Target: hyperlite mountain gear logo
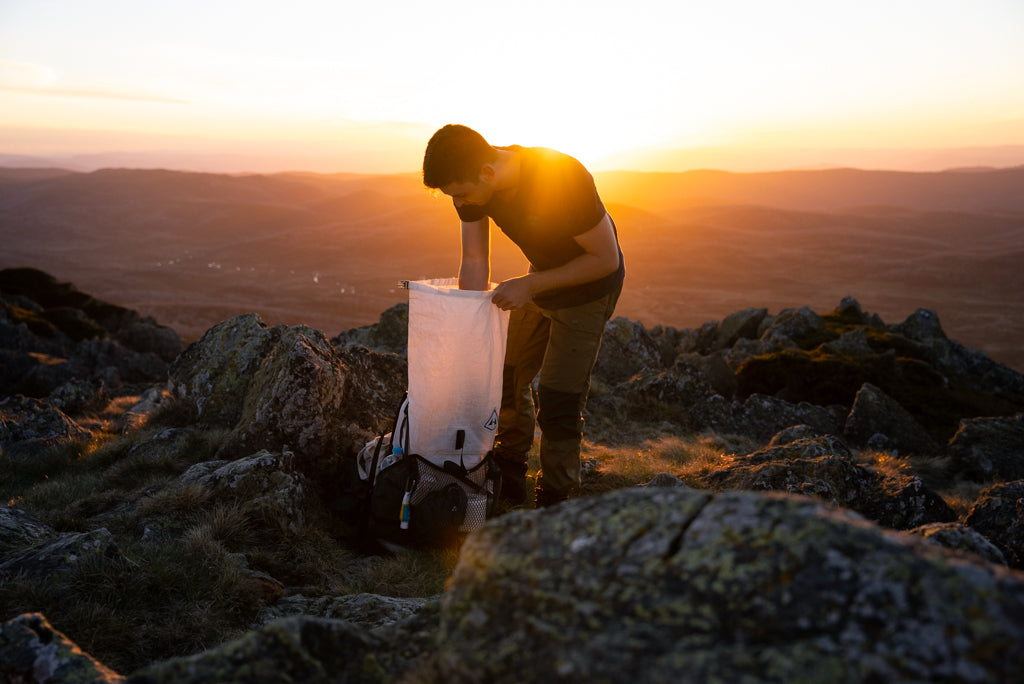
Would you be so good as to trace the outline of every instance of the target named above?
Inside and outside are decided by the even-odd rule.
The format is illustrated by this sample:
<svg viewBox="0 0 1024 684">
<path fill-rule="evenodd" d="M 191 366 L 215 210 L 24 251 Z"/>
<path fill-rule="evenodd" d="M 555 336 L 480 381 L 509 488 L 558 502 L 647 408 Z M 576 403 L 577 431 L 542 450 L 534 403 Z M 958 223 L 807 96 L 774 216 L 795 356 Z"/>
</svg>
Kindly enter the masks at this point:
<svg viewBox="0 0 1024 684">
<path fill-rule="evenodd" d="M 483 426 L 486 429 L 490 431 L 495 431 L 498 423 L 498 414 L 495 408 L 487 421 Z"/>
</svg>

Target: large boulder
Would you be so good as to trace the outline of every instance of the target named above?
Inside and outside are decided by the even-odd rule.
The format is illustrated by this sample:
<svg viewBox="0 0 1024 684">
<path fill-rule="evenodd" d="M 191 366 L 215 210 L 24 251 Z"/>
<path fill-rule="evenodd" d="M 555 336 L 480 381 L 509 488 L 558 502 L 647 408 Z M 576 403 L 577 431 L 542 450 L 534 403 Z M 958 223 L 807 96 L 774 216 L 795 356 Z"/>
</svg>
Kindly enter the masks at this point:
<svg viewBox="0 0 1024 684">
<path fill-rule="evenodd" d="M 953 462 L 952 469 L 966 478 L 979 481 L 1008 481 L 1024 479 L 1024 412 L 1012 417 L 973 418 L 961 421 L 960 427 L 949 443 L 949 449 Z"/>
<path fill-rule="evenodd" d="M 124 678 L 81 650 L 77 645 L 53 627 L 42 614 L 32 613 L 19 616 L 0 625 L 0 681 L 14 683 L 42 682 L 93 684 L 123 682 Z"/>
<path fill-rule="evenodd" d="M 606 324 L 601 346 L 594 370 L 594 376 L 608 385 L 613 386 L 623 383 L 642 371 L 657 371 L 664 367 L 661 350 L 641 323 L 617 316 Z"/>
<path fill-rule="evenodd" d="M 221 450 L 223 457 L 236 457 L 264 449 L 293 451 L 301 471 L 318 475 L 317 462 L 330 462 L 339 456 L 351 455 L 393 416 L 405 386 L 405 361 L 392 354 L 379 354 L 360 347 L 336 351 L 321 332 L 303 326 L 267 328 L 254 313 L 227 320 L 211 329 L 174 362 L 170 373 L 172 392 L 195 407 L 201 421 L 230 428 L 231 432 Z"/>
<path fill-rule="evenodd" d="M 740 492 L 717 494 L 677 487 L 624 489 L 603 496 L 578 499 L 542 512 L 515 512 L 497 519 L 468 537 L 443 604 L 438 664 L 456 681 L 469 681 L 458 673 L 476 672 L 479 680 L 494 682 L 549 681 L 1005 681 L 1020 677 L 1024 639 L 1024 577 L 990 564 L 953 560 L 945 552 L 906 535 L 888 533 L 856 516 L 807 499 Z"/>
</svg>

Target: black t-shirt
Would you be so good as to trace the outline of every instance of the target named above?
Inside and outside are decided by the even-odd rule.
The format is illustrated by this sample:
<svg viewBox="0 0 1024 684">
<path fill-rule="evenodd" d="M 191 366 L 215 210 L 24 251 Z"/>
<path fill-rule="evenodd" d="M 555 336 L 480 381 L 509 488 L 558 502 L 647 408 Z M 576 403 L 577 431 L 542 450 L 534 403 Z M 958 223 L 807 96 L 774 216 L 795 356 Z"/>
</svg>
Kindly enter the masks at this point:
<svg viewBox="0 0 1024 684">
<path fill-rule="evenodd" d="M 542 271 L 563 265 L 586 252 L 573 238 L 594 228 L 606 213 L 591 175 L 581 163 L 572 157 L 546 148 L 527 148 L 513 146 L 501 149 L 517 152 L 520 158 L 519 183 L 510 195 L 496 194 L 487 205 L 465 205 L 456 208 L 461 220 L 468 222 L 477 221 L 487 215 L 521 249 L 535 270 Z M 540 292 L 533 299 L 540 306 L 551 309 L 573 306 L 593 301 L 613 291 L 624 279 L 624 265 L 620 249 L 619 270 L 594 282 Z"/>
</svg>

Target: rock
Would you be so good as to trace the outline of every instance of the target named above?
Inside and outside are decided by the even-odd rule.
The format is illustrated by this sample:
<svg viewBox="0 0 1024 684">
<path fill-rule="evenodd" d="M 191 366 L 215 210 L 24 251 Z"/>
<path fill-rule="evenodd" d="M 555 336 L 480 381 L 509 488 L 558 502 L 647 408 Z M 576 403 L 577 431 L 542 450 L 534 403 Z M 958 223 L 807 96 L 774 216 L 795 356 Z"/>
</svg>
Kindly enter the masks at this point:
<svg viewBox="0 0 1024 684">
<path fill-rule="evenodd" d="M 968 526 L 957 522 L 946 523 L 931 523 L 909 530 L 908 533 L 919 536 L 948 549 L 974 554 L 990 562 L 1006 566 L 1006 558 L 1000 550 L 980 533 Z"/>
<path fill-rule="evenodd" d="M 303 616 L 280 619 L 238 638 L 199 654 L 157 662 L 134 673 L 126 680 L 131 684 L 207 684 L 211 682 L 302 682 L 306 684 L 345 682 L 396 682 L 398 672 L 409 664 L 399 654 L 387 648 L 382 640 L 360 627 L 343 621 Z"/>
<path fill-rule="evenodd" d="M 682 378 L 692 378 L 711 388 L 714 393 L 726 398 L 731 398 L 736 392 L 736 382 L 732 371 L 721 355 L 715 354 L 706 356 L 695 354 L 681 354 L 677 356 L 671 371 Z"/>
<path fill-rule="evenodd" d="M 955 519 L 955 514 L 939 496 L 929 490 L 916 478 L 893 480 L 883 478 L 855 463 L 849 448 L 839 437 L 824 437 L 799 439 L 780 446 L 771 446 L 733 460 L 727 467 L 707 474 L 701 480 L 714 490 L 739 489 L 758 491 L 769 490 L 816 497 L 838 506 L 853 510 L 882 525 L 894 529 L 907 529 L 931 522 L 947 522 Z"/>
<path fill-rule="evenodd" d="M 825 436 L 823 432 L 811 426 L 803 424 L 799 424 L 784 429 L 780 431 L 772 437 L 768 445 L 770 447 L 783 446 L 802 439 L 814 439 Z"/>
<path fill-rule="evenodd" d="M 233 318 L 214 327 L 182 354 L 170 369 L 173 394 L 193 404 L 202 420 L 232 429 L 220 453 L 229 458 L 263 449 L 293 451 L 299 468 L 317 482 L 323 477 L 335 477 L 340 468 L 338 460 L 355 453 L 382 426 L 391 421 L 404 393 L 406 362 L 393 354 L 379 354 L 360 347 L 335 352 L 321 332 L 303 326 L 266 328 L 257 316 L 253 314 Z"/>
<path fill-rule="evenodd" d="M 170 392 L 165 387 L 153 387 L 146 390 L 139 400 L 120 416 L 118 420 L 122 431 L 127 432 L 144 426 L 149 420 L 153 413 L 167 406 L 173 398 Z"/>
<path fill-rule="evenodd" d="M 1024 480 L 994 485 L 983 490 L 965 518 L 964 523 L 986 537 L 1003 553 L 1009 566 L 1015 568 L 1024 569 Z"/>
<path fill-rule="evenodd" d="M 32 546 L 6 554 L 0 562 L 0 578 L 8 577 L 18 573 L 47 576 L 67 571 L 86 559 L 103 559 L 107 562 L 132 564 L 121 552 L 109 531 L 104 527 L 90 532 L 61 534 L 55 538 L 47 538 Z"/>
<path fill-rule="evenodd" d="M 845 354 L 849 356 L 868 355 L 875 353 L 868 341 L 867 329 L 863 328 L 859 328 L 842 334 L 835 340 L 827 342 L 822 345 L 824 349 L 830 352 L 835 353 Z"/>
<path fill-rule="evenodd" d="M 282 532 L 296 533 L 305 523 L 306 489 L 305 478 L 295 471 L 293 454 L 289 452 L 273 453 L 264 450 L 249 457 L 229 462 L 213 471 L 197 477 L 192 467 L 180 478 L 184 482 L 197 482 L 212 492 L 218 497 L 238 500 L 244 511 L 265 524 Z"/>
<path fill-rule="evenodd" d="M 633 376 L 642 371 L 655 371 L 663 369 L 664 365 L 659 347 L 647 332 L 642 324 L 622 317 L 617 317 L 607 323 L 593 374 L 602 381 L 613 386 L 629 381 Z"/>
<path fill-rule="evenodd" d="M 940 446 L 922 426 L 897 402 L 871 383 L 865 383 L 858 392 L 846 421 L 843 431 L 844 438 L 857 447 L 867 447 L 876 435 L 883 434 L 885 450 L 922 455 L 931 455 L 940 451 Z M 874 446 L 880 443 L 876 440 Z"/>
<path fill-rule="evenodd" d="M 805 499 L 734 492 L 717 495 L 685 488 L 633 488 L 576 500 L 538 512 L 514 512 L 496 519 L 467 539 L 443 604 L 438 669 L 477 673 L 479 680 L 497 683 L 531 681 L 950 681 L 1002 681 L 1019 677 L 1024 636 L 1024 577 L 994 565 L 954 562 L 941 549 L 877 528 L 858 517 Z"/>
<path fill-rule="evenodd" d="M 403 302 L 395 305 L 385 311 L 380 315 L 378 323 L 344 331 L 331 339 L 331 344 L 337 349 L 348 349 L 355 346 L 361 346 L 377 352 L 397 354 L 404 357 L 407 355 L 408 329 L 408 303 Z"/>
<path fill-rule="evenodd" d="M 710 321 L 705 323 L 696 329 L 685 329 L 679 332 L 679 353 L 687 353 L 708 354 L 713 348 L 718 335 L 719 321 Z"/>
<path fill-rule="evenodd" d="M 53 390 L 46 399 L 49 404 L 69 415 L 79 414 L 85 411 L 101 409 L 109 400 L 104 383 L 98 379 L 72 379 Z"/>
<path fill-rule="evenodd" d="M 801 424 L 807 425 L 823 434 L 837 434 L 840 430 L 840 419 L 833 410 L 806 402 L 792 403 L 779 398 L 758 394 L 752 394 L 741 404 L 735 405 L 730 432 L 766 441 L 780 431 L 790 426 Z"/>
<path fill-rule="evenodd" d="M 775 351 L 795 346 L 801 349 L 811 349 L 828 340 L 830 336 L 826 333 L 824 320 L 807 306 L 796 309 L 785 309 L 778 314 L 762 332 L 761 339 L 770 350 Z"/>
<path fill-rule="evenodd" d="M 18 396 L 0 399 L 0 447 L 7 456 L 23 460 L 29 458 L 43 450 L 49 449 L 75 440 L 86 441 L 92 439 L 92 433 L 79 425 L 60 410 L 40 400 Z"/>
<path fill-rule="evenodd" d="M 26 511 L 9 505 L 2 505 L 0 509 L 0 555 L 5 555 L 9 553 L 38 543 L 57 534 L 54 530 Z"/>
<path fill-rule="evenodd" d="M 0 625 L 0 680 L 11 683 L 50 682 L 93 684 L 123 682 L 124 678 L 80 650 L 78 646 L 50 624 L 42 614 L 32 613 L 19 616 Z"/>
<path fill-rule="evenodd" d="M 767 314 L 767 308 L 749 308 L 732 313 L 722 320 L 717 329 L 712 349 L 717 350 L 729 349 L 740 339 L 755 339 L 759 337 L 758 331 Z"/>
<path fill-rule="evenodd" d="M 908 338 L 920 342 L 928 342 L 934 340 L 945 340 L 946 336 L 941 326 L 937 313 L 932 309 L 919 308 L 902 323 L 892 327 L 893 329 Z"/>
<path fill-rule="evenodd" d="M 640 486 L 643 487 L 652 487 L 656 488 L 663 487 L 681 487 L 686 486 L 685 483 L 673 474 L 669 473 L 660 473 L 653 478 L 648 482 Z"/>
<path fill-rule="evenodd" d="M 966 478 L 981 482 L 990 481 L 1008 481 L 1024 479 L 1024 412 L 1012 417 L 963 419 L 958 430 L 949 443 L 949 449 L 952 459 L 952 469 Z"/>
<path fill-rule="evenodd" d="M 256 627 L 264 625 L 283 617 L 302 615 L 325 618 L 344 620 L 365 629 L 374 630 L 399 622 L 415 614 L 428 602 L 437 599 L 415 598 L 399 598 L 365 593 L 341 596 L 325 596 L 310 598 L 299 595 L 283 597 L 273 605 L 262 609 L 256 620 Z"/>
</svg>

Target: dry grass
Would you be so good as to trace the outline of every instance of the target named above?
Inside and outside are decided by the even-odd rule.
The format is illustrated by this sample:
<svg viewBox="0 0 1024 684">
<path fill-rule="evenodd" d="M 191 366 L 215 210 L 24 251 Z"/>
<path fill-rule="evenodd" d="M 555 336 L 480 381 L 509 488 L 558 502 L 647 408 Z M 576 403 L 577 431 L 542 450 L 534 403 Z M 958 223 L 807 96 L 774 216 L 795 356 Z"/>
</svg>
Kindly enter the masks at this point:
<svg viewBox="0 0 1024 684">
<path fill-rule="evenodd" d="M 611 447 L 585 443 L 583 457 L 598 460 L 597 477 L 585 483 L 584 493 L 593 494 L 646 483 L 662 472 L 672 474 L 690 486 L 699 487 L 701 476 L 725 466 L 736 453 L 753 449 L 751 441 L 736 437 L 723 437 L 711 435 L 694 435 L 686 437 L 672 436 L 662 436 L 645 441 L 638 446 Z"/>
</svg>

